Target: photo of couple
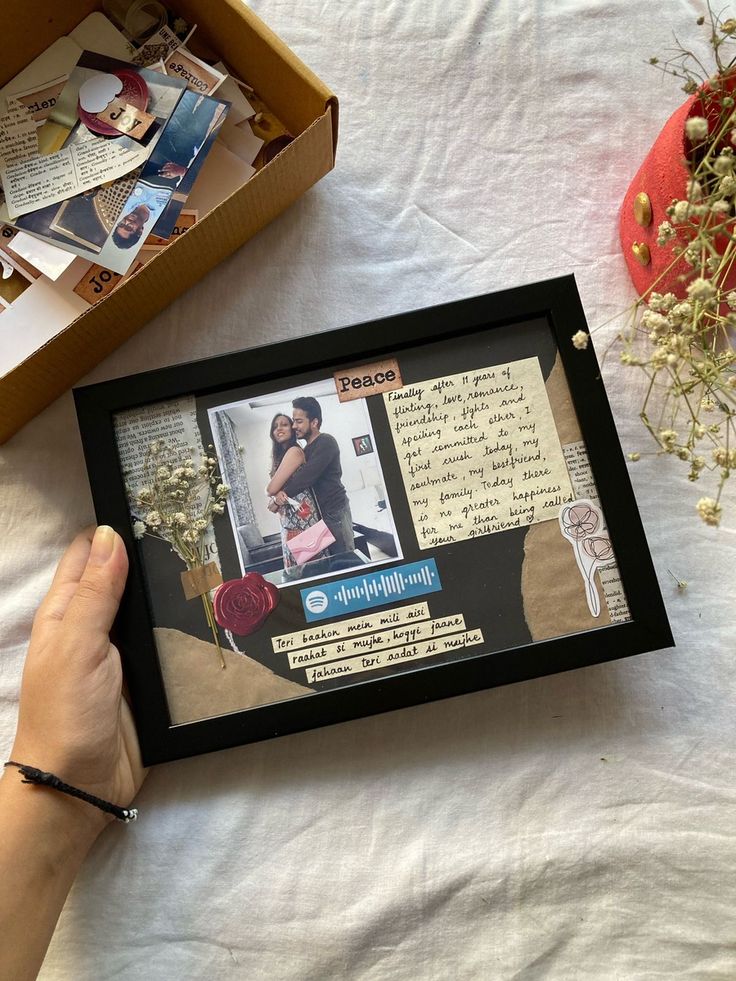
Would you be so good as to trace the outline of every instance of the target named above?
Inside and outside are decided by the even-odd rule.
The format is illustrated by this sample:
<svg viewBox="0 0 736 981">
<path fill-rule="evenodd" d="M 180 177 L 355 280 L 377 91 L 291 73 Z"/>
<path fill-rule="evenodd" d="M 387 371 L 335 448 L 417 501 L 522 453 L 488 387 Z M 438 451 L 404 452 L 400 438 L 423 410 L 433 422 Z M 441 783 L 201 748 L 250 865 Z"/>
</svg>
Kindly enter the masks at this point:
<svg viewBox="0 0 736 981">
<path fill-rule="evenodd" d="M 377 453 L 356 453 L 355 438 L 372 431 L 364 399 L 340 404 L 331 379 L 302 389 L 265 396 L 209 409 L 210 422 L 225 482 L 230 486 L 229 512 L 243 573 L 256 570 L 278 586 L 396 559 L 399 555 L 399 546 Z"/>
</svg>

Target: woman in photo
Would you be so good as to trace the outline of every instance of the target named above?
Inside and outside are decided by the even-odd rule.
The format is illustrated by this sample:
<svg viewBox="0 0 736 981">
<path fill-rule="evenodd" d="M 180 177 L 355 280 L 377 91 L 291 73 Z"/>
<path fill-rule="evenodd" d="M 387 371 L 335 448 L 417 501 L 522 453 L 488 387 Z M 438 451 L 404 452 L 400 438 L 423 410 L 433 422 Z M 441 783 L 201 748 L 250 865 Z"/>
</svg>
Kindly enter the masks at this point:
<svg viewBox="0 0 736 981">
<path fill-rule="evenodd" d="M 297 563 L 288 547 L 288 542 L 321 520 L 321 516 L 314 493 L 310 487 L 294 495 L 282 507 L 273 502 L 273 496 L 282 490 L 287 481 L 305 462 L 305 454 L 298 444 L 291 417 L 278 412 L 271 421 L 270 434 L 272 445 L 272 456 L 270 472 L 270 482 L 265 490 L 272 499 L 268 509 L 278 514 L 281 524 L 281 532 L 284 572 L 288 578 L 302 578 L 304 566 Z M 327 557 L 327 551 L 323 550 L 310 558 L 310 562 Z"/>
</svg>

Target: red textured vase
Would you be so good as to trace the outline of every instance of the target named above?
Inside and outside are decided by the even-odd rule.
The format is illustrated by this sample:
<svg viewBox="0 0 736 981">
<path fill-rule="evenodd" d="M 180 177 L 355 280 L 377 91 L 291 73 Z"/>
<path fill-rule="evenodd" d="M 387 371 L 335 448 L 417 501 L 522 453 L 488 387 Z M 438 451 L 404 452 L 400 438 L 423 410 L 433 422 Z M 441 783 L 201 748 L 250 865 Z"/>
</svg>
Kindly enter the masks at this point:
<svg viewBox="0 0 736 981">
<path fill-rule="evenodd" d="M 688 283 L 692 277 L 692 269 L 682 258 L 674 262 L 673 240 L 663 246 L 657 244 L 658 230 L 661 223 L 669 219 L 666 209 L 676 200 L 687 199 L 687 185 L 690 175 L 686 162 L 691 145 L 685 134 L 685 122 L 692 116 L 705 116 L 713 129 L 718 113 L 716 106 L 707 108 L 700 93 L 696 93 L 675 111 L 664 126 L 632 181 L 623 200 L 620 216 L 620 237 L 625 259 L 635 287 L 640 295 L 652 288 L 659 293 L 671 292 L 681 299 L 685 297 Z M 736 287 L 736 266 L 722 284 L 725 289 Z M 736 79 L 735 75 L 727 84 L 728 90 L 734 90 Z M 638 195 L 647 196 L 644 205 L 637 206 Z M 688 240 L 683 237 L 679 240 L 686 245 Z M 727 240 L 724 235 L 723 248 Z"/>
</svg>

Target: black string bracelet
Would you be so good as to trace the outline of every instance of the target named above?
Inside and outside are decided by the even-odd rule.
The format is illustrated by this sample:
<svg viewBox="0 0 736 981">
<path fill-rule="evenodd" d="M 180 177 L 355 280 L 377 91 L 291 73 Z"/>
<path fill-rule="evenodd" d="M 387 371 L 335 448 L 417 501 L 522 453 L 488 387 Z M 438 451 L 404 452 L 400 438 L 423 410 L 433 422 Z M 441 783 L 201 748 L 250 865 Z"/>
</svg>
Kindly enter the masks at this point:
<svg viewBox="0 0 736 981">
<path fill-rule="evenodd" d="M 58 777 L 51 773 L 12 761 L 4 763 L 4 767 L 12 766 L 17 768 L 24 777 L 22 783 L 46 786 L 90 804 L 106 813 L 110 814 L 123 823 L 129 823 L 136 820 L 138 816 L 137 808 L 124 808 L 111 803 L 65 783 Z"/>
</svg>

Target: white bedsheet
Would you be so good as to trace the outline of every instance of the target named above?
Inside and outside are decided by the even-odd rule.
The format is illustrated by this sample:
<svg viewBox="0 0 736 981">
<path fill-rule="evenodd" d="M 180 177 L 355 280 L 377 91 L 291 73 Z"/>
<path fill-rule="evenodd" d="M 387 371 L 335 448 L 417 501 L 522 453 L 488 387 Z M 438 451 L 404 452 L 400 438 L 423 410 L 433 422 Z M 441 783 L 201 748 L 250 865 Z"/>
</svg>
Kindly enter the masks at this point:
<svg viewBox="0 0 736 981">
<path fill-rule="evenodd" d="M 511 979 L 730 979 L 736 977 L 734 588 L 736 577 L 736 502 L 732 493 L 723 528 L 706 529 L 692 509 L 703 490 L 686 482 L 682 465 L 644 456 L 631 472 L 678 648 L 155 768 L 140 793 L 138 824 L 111 828 L 99 840 L 71 894 L 41 974 L 44 981 L 264 979 L 269 981 Z M 337 169 L 286 213 L 103 363 L 86 381 L 98 380 L 574 272 L 591 325 L 603 324 L 634 297 L 618 243 L 617 212 L 628 183 L 667 116 L 685 96 L 645 61 L 672 46 L 672 31 L 692 45 L 703 0 L 350 0 L 257 0 L 252 6 L 342 98 Z M 0 752 L 7 759 L 16 720 L 18 686 L 32 615 L 66 543 L 94 518 L 71 397 L 67 393 L 0 450 Z M 603 371 L 625 449 L 651 450 L 636 418 L 641 380 L 611 356 Z M 594 335 L 599 356 L 616 333 L 611 324 Z M 667 570 L 690 584 L 679 594 Z"/>
</svg>

